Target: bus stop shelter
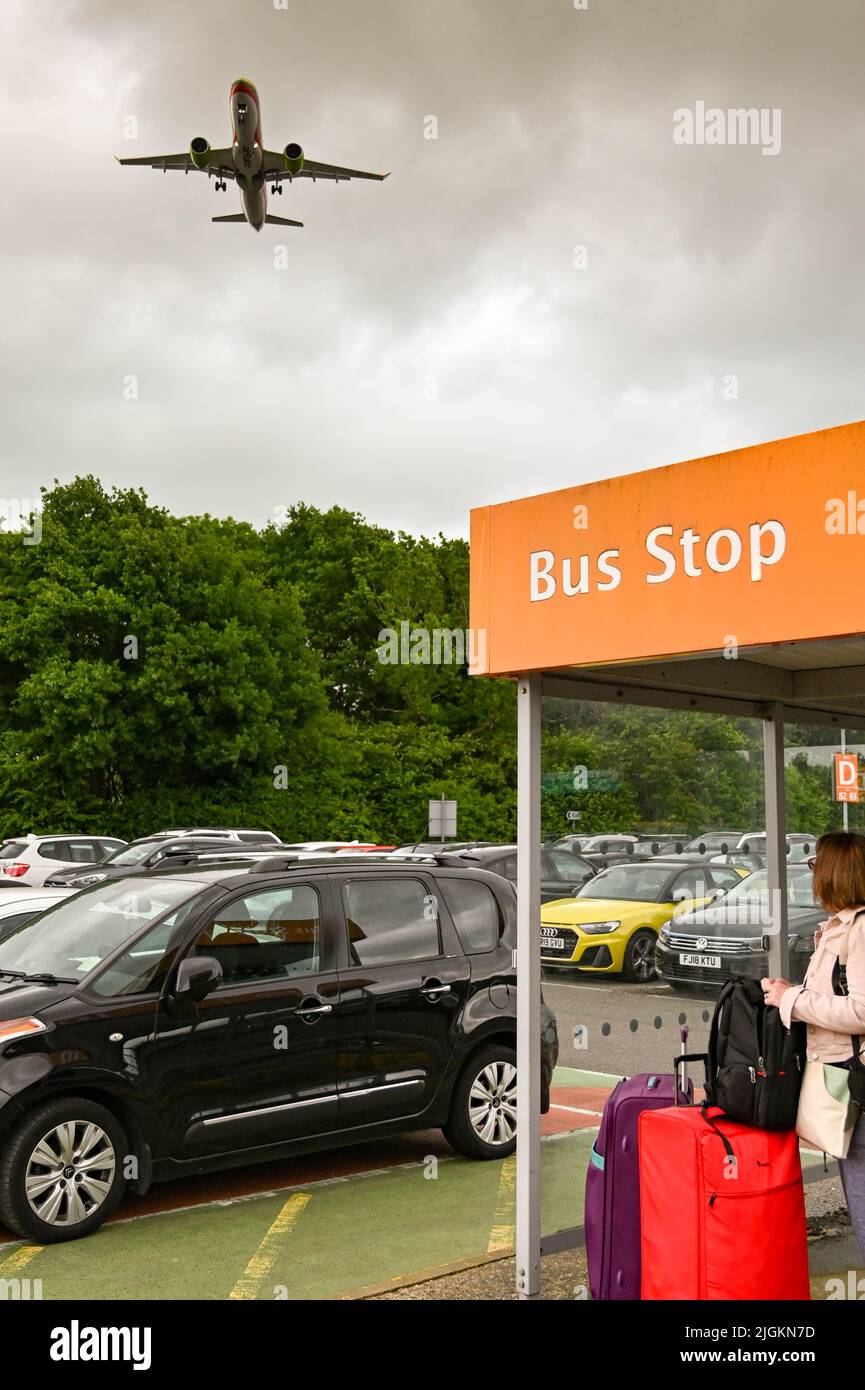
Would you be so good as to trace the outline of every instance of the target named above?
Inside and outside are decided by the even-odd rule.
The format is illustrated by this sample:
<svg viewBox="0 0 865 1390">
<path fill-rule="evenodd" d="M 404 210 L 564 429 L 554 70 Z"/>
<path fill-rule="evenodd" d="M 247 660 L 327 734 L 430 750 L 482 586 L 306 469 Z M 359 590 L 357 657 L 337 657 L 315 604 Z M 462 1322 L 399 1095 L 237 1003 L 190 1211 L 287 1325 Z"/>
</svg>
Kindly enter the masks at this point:
<svg viewBox="0 0 865 1390">
<path fill-rule="evenodd" d="M 788 964 L 783 728 L 787 722 L 865 729 L 865 421 L 475 510 L 471 518 L 471 623 L 481 657 L 471 674 L 515 679 L 518 699 L 518 1064 L 516 1225 L 517 1293 L 535 1299 L 540 1289 L 540 966 L 541 703 L 548 696 L 753 717 L 763 720 L 768 883 L 772 905 L 769 951 L 770 974 L 787 977 Z"/>
</svg>

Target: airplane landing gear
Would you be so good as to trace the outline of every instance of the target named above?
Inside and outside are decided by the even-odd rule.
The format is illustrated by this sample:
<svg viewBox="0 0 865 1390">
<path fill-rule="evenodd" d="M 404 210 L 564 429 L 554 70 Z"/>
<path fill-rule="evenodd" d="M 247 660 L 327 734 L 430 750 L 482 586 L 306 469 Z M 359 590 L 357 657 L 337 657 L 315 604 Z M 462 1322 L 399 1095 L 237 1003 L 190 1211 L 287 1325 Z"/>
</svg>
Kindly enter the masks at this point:
<svg viewBox="0 0 865 1390">
<path fill-rule="evenodd" d="M 225 181 L 221 180 L 217 180 L 214 186 L 216 191 L 226 191 L 227 185 Z"/>
<path fill-rule="evenodd" d="M 283 191 L 281 183 L 275 183 L 272 185 L 273 193 L 281 195 Z"/>
</svg>

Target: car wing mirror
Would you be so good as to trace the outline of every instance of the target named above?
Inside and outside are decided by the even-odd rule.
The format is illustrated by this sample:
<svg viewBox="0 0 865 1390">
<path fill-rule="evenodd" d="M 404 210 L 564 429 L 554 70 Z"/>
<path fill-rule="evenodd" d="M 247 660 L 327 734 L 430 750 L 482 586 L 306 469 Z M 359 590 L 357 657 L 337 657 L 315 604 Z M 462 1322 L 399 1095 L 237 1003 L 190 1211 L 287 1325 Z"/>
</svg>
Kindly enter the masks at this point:
<svg viewBox="0 0 865 1390">
<path fill-rule="evenodd" d="M 223 974 L 220 962 L 213 956 L 191 956 L 182 960 L 178 968 L 173 989 L 171 993 L 174 1000 L 179 1003 L 189 1003 L 196 1002 L 203 998 L 221 983 Z"/>
</svg>

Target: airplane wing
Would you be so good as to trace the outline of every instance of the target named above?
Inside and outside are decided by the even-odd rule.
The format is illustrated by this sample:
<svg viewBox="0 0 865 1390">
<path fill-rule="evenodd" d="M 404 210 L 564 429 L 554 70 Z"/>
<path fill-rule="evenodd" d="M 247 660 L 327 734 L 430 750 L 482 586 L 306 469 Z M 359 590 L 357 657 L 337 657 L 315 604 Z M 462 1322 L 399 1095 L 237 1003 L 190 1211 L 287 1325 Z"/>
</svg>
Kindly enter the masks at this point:
<svg viewBox="0 0 865 1390">
<path fill-rule="evenodd" d="M 192 162 L 189 152 L 149 157 L 118 158 L 117 162 L 123 165 L 150 167 L 165 172 L 169 170 L 177 170 L 185 173 L 198 172 L 217 174 L 221 177 L 235 179 L 235 171 L 231 149 L 210 149 L 207 168 L 200 170 Z"/>
<path fill-rule="evenodd" d="M 387 178 L 389 174 L 372 173 L 319 162 L 305 158 L 301 172 L 291 176 L 285 168 L 282 152 L 265 151 L 265 178 L 269 181 L 289 181 L 293 178 L 306 178 L 336 181 L 347 181 L 353 179 L 362 179 L 382 181 Z"/>
</svg>

